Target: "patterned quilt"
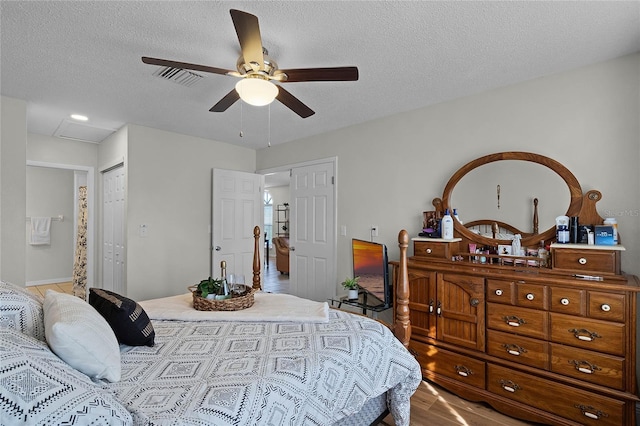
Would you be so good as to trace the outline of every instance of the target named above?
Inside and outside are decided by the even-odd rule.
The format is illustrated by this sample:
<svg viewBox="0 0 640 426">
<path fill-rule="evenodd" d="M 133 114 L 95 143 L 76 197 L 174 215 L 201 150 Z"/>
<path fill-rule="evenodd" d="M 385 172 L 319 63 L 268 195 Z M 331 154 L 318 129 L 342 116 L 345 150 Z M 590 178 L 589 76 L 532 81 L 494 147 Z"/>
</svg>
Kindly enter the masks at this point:
<svg viewBox="0 0 640 426">
<path fill-rule="evenodd" d="M 259 322 L 211 322 L 153 321 L 156 337 L 155 347 L 126 347 L 122 353 L 122 378 L 120 382 L 103 385 L 131 412 L 135 425 L 330 425 L 357 411 L 370 399 L 387 391 L 387 404 L 398 425 L 409 425 L 410 398 L 421 381 L 421 371 L 417 362 L 386 327 L 371 319 L 331 309 L 329 323 Z"/>
</svg>

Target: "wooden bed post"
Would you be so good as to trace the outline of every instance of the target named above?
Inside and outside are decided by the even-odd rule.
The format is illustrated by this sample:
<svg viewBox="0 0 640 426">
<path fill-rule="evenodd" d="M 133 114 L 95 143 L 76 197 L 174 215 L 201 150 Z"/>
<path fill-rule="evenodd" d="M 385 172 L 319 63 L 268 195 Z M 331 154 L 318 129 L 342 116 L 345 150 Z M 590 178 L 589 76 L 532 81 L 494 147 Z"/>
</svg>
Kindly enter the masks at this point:
<svg viewBox="0 0 640 426">
<path fill-rule="evenodd" d="M 396 295 L 396 317 L 394 323 L 394 334 L 404 346 L 408 348 L 411 332 L 409 302 L 409 295 L 410 295 L 407 264 L 407 249 L 409 242 L 409 237 L 406 230 L 401 230 L 398 236 L 398 240 L 400 251 L 400 258 L 397 276 Z"/>
<path fill-rule="evenodd" d="M 261 266 L 260 257 L 260 238 L 261 232 L 259 226 L 254 226 L 254 241 L 253 268 L 253 273 L 252 288 L 256 290 L 261 290 L 260 273 Z"/>
</svg>

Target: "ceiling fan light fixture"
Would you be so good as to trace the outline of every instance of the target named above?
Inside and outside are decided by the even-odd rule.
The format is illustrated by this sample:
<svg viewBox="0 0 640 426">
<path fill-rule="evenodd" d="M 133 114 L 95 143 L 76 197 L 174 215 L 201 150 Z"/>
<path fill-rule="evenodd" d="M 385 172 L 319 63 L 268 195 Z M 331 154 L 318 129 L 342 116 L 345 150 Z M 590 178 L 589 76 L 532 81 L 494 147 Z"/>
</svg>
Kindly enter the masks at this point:
<svg viewBox="0 0 640 426">
<path fill-rule="evenodd" d="M 274 101 L 274 100 L 278 94 L 278 88 L 274 84 L 267 80 L 260 78 L 254 78 L 248 77 L 241 80 L 236 84 L 235 88 L 242 100 L 247 103 L 254 106 L 264 106 L 269 104 Z"/>
</svg>

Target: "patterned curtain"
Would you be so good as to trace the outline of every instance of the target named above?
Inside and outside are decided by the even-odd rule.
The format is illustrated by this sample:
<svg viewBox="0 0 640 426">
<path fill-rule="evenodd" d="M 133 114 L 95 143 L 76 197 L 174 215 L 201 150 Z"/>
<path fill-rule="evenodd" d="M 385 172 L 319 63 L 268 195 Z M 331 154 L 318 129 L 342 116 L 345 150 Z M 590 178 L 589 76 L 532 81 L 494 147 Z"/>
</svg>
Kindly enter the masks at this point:
<svg viewBox="0 0 640 426">
<path fill-rule="evenodd" d="M 74 258 L 73 279 L 73 294 L 78 297 L 86 301 L 87 261 L 86 245 L 87 243 L 87 220 L 88 216 L 87 205 L 87 187 L 82 185 L 79 189 L 78 198 L 77 239 Z"/>
</svg>

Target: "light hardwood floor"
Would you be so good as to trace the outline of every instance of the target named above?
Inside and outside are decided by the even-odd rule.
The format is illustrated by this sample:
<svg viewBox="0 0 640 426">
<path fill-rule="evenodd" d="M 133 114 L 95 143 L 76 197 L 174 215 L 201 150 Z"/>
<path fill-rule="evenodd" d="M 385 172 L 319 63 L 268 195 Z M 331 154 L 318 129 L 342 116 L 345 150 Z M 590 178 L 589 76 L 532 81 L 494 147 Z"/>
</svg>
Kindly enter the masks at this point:
<svg viewBox="0 0 640 426">
<path fill-rule="evenodd" d="M 521 426 L 530 424 L 503 415 L 492 409 L 487 405 L 464 400 L 427 381 L 423 381 L 411 399 L 411 426 L 431 425 L 446 426 L 460 425 L 472 426 Z M 263 268 L 263 290 L 274 293 L 289 293 L 289 276 L 279 273 L 275 267 L 275 259 L 270 259 L 269 267 Z M 43 296 L 48 288 L 61 292 L 72 293 L 72 283 L 62 283 L 27 287 L 30 291 Z M 382 421 L 381 426 L 396 426 L 390 414 Z"/>
<path fill-rule="evenodd" d="M 427 381 L 423 381 L 411 399 L 411 412 L 410 425 L 415 426 L 433 425 L 444 426 L 462 425 L 471 426 L 522 426 L 531 424 L 501 414 L 485 404 L 472 402 L 462 399 Z M 392 416 L 388 415 L 380 424 L 386 426 L 396 426 Z"/>
<path fill-rule="evenodd" d="M 39 295 L 43 297 L 48 289 L 51 289 L 59 292 L 64 293 L 72 294 L 72 290 L 73 282 L 64 282 L 62 283 L 58 283 L 36 286 L 31 286 L 27 287 L 28 290 L 35 294 Z"/>
</svg>

